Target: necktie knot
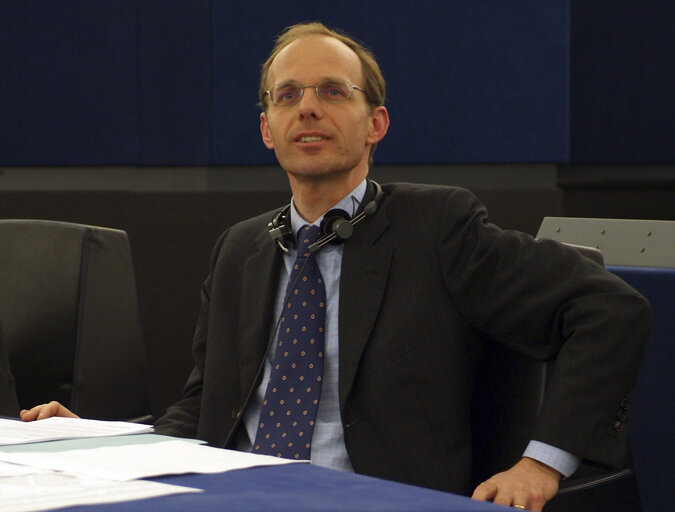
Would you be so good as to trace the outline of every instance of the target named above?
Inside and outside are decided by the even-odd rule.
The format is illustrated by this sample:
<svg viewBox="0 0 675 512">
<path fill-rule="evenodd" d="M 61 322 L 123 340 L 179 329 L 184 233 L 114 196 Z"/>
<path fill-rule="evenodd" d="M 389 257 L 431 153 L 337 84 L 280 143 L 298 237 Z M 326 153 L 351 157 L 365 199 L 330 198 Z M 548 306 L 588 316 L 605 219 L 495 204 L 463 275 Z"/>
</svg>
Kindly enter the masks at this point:
<svg viewBox="0 0 675 512">
<path fill-rule="evenodd" d="M 305 225 L 298 231 L 297 241 L 298 239 L 298 244 L 297 257 L 300 258 L 309 256 L 310 252 L 309 247 L 319 239 L 319 226 Z"/>
</svg>

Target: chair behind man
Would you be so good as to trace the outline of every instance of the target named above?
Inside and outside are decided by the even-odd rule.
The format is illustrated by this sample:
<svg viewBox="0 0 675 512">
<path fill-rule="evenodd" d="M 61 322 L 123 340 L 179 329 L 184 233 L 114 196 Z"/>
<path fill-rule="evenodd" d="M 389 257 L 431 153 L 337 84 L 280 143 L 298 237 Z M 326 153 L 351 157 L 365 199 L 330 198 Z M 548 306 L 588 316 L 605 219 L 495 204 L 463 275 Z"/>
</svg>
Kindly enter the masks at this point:
<svg viewBox="0 0 675 512">
<path fill-rule="evenodd" d="M 10 371 L 14 374 L 19 407 L 25 408 L 56 399 L 80 416 L 101 419 L 130 419 L 144 416 L 150 420 L 149 383 L 145 350 L 140 323 L 135 281 L 128 238 L 124 231 L 62 222 L 35 220 L 0 220 L 0 322 L 3 326 Z"/>
</svg>

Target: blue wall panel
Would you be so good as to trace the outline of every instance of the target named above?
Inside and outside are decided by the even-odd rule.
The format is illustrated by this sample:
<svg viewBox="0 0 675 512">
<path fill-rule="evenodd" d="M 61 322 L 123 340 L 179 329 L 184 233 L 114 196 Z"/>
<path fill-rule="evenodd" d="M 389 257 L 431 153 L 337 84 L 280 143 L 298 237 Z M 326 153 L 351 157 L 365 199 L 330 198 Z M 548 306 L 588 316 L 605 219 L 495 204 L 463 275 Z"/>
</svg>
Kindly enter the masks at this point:
<svg viewBox="0 0 675 512">
<path fill-rule="evenodd" d="M 2 75 L 0 82 L 0 163 L 8 165 L 206 165 L 210 157 L 210 1 L 159 0 L 100 2 L 63 0 L 58 2 L 47 1 L 5 2 L 0 7 L 0 31 Z"/>
<path fill-rule="evenodd" d="M 206 0 L 144 0 L 139 2 L 139 144 L 138 163 L 146 165 L 207 165 L 210 161 L 210 122 L 211 118 L 210 101 L 210 2 Z"/>
<path fill-rule="evenodd" d="M 276 158 L 260 143 L 257 97 L 259 67 L 282 28 L 300 21 L 320 20 L 351 33 L 373 49 L 388 81 L 388 106 L 392 121 L 390 132 L 379 147 L 375 162 L 397 164 L 476 162 L 659 162 L 675 160 L 674 36 L 675 2 L 663 0 L 637 4 L 628 0 L 605 2 L 597 0 L 416 0 L 344 0 L 338 5 L 306 0 L 279 2 L 226 0 L 123 0 L 112 2 L 31 0 L 0 3 L 0 165 L 210 165 L 273 164 Z"/>
<path fill-rule="evenodd" d="M 4 165 L 70 165 L 97 163 L 129 163 L 135 161 L 138 151 L 138 131 L 137 116 L 138 86 L 137 19 L 135 2 L 83 2 L 75 0 L 64 0 L 57 2 L 26 1 L 22 2 L 3 2 L 0 6 L 0 62 L 2 69 L 0 84 L 0 160 Z"/>
<path fill-rule="evenodd" d="M 319 20 L 344 30 L 366 43 L 376 54 L 388 82 L 388 107 L 392 121 L 390 132 L 378 148 L 376 162 L 383 163 L 565 161 L 568 153 L 568 4 L 566 0 L 504 2 L 499 0 L 438 2 L 433 0 L 373 2 L 344 0 L 338 10 L 331 4 L 294 0 L 278 3 L 243 2 L 234 10 L 229 0 L 214 0 L 212 4 L 213 62 L 213 162 L 221 164 L 259 164 L 275 162 L 259 140 L 257 97 L 259 65 L 266 58 L 274 36 L 286 26 L 301 21 Z"/>
</svg>

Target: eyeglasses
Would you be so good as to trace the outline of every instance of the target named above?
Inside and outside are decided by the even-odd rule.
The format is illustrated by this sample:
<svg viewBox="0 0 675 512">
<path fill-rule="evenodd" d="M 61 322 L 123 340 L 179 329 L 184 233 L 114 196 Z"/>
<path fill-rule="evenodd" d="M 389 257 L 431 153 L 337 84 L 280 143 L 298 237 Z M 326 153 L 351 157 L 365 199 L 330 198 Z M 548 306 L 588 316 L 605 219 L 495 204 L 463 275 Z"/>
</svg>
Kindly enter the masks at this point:
<svg viewBox="0 0 675 512">
<path fill-rule="evenodd" d="M 354 89 L 366 93 L 362 88 L 344 81 L 327 80 L 315 85 L 303 85 L 293 82 L 285 82 L 276 84 L 264 93 L 269 96 L 273 104 L 280 106 L 290 106 L 298 103 L 303 96 L 305 88 L 314 88 L 319 99 L 331 103 L 338 103 L 346 100 L 350 98 Z"/>
</svg>

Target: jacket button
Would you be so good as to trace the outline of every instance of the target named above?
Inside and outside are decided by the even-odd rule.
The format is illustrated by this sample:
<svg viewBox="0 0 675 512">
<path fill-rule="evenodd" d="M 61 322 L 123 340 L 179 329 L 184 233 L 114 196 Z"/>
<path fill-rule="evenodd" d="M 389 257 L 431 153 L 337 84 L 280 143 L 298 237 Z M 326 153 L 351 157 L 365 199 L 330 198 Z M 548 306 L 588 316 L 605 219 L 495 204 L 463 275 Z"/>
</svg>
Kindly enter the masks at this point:
<svg viewBox="0 0 675 512">
<path fill-rule="evenodd" d="M 620 405 L 621 409 L 625 410 L 625 411 L 629 410 L 629 401 L 627 398 L 623 398 L 621 401 Z"/>
<path fill-rule="evenodd" d="M 625 422 L 627 419 L 627 414 L 623 411 L 619 410 L 621 411 L 618 411 L 616 417 L 618 421 Z"/>
<path fill-rule="evenodd" d="M 236 420 L 237 419 L 240 417 L 241 413 L 242 412 L 241 407 L 238 406 L 234 408 L 232 412 L 232 418 Z"/>
<path fill-rule="evenodd" d="M 621 432 L 624 430 L 624 426 L 622 422 L 617 420 L 614 424 L 614 427 L 615 431 L 620 432 Z"/>
</svg>

